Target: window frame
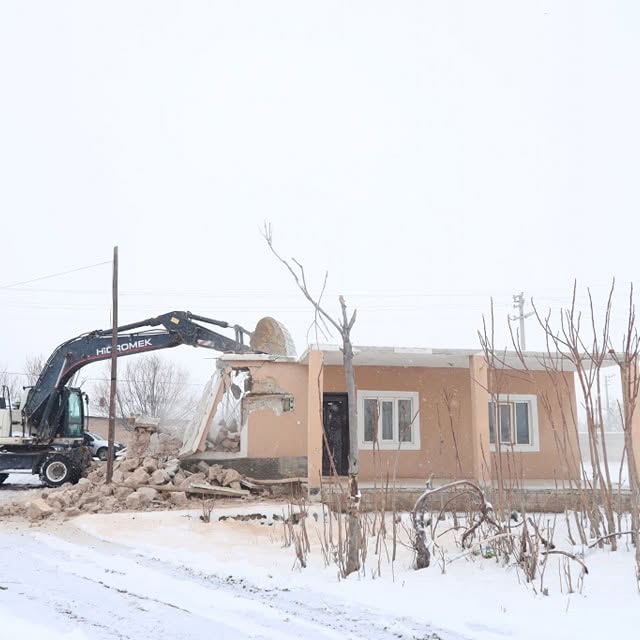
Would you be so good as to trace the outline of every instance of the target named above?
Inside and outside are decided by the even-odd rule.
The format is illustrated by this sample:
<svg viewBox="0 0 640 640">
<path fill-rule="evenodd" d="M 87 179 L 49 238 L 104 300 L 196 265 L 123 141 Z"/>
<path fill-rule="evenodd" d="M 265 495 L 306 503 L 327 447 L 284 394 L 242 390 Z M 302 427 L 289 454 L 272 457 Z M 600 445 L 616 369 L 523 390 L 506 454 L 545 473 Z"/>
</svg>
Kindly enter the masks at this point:
<svg viewBox="0 0 640 640">
<path fill-rule="evenodd" d="M 513 419 L 516 415 L 516 403 L 527 403 L 529 407 L 529 426 L 530 444 L 505 443 L 501 439 L 501 428 L 500 423 L 494 425 L 494 432 L 500 441 L 500 451 L 505 450 L 511 452 L 540 452 L 539 424 L 537 402 L 537 396 L 534 394 L 497 394 L 489 396 L 487 403 L 487 418 L 489 419 L 490 404 L 495 401 L 498 405 L 509 404 L 512 418 L 511 433 L 517 442 L 517 422 Z M 498 451 L 497 442 L 491 443 L 489 431 L 489 440 L 490 450 L 493 454 Z"/>
<path fill-rule="evenodd" d="M 393 400 L 393 440 L 382 440 L 382 409 L 379 414 L 378 431 L 378 441 L 375 446 L 381 450 L 412 451 L 421 449 L 420 438 L 420 397 L 417 391 L 391 391 L 357 390 L 358 424 L 358 445 L 360 450 L 372 450 L 374 442 L 365 440 L 365 414 L 364 410 L 365 400 L 372 399 L 379 401 L 386 401 Z M 412 413 L 415 418 L 412 422 L 411 429 L 412 440 L 409 442 L 405 441 L 399 442 L 399 419 L 398 400 L 410 400 Z"/>
</svg>

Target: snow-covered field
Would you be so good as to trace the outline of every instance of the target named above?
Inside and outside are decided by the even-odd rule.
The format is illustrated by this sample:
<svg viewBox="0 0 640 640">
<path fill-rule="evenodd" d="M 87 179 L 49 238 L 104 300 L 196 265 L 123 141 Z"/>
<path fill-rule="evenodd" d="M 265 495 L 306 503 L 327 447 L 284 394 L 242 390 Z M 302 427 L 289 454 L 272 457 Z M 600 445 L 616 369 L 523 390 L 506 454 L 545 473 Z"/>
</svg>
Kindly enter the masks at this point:
<svg viewBox="0 0 640 640">
<path fill-rule="evenodd" d="M 257 504 L 241 507 L 230 505 L 214 510 L 210 524 L 200 521 L 199 512 L 185 511 L 86 515 L 66 523 L 48 523 L 37 528 L 11 522 L 0 527 L 0 542 L 5 560 L 0 582 L 1 639 L 21 633 L 34 638 L 39 626 L 48 628 L 48 638 L 212 638 L 425 638 L 493 640 L 506 637 L 538 640 L 616 638 L 635 634 L 640 623 L 640 596 L 636 590 L 631 552 L 586 551 L 584 560 L 589 569 L 581 593 L 568 594 L 560 579 L 561 558 L 553 556 L 544 577 L 549 596 L 537 595 L 515 568 L 499 566 L 496 560 L 471 555 L 446 565 L 444 575 L 438 562 L 419 572 L 412 571 L 410 551 L 402 547 L 393 568 L 384 557 L 381 563 L 381 577 L 372 577 L 379 560 L 373 554 L 367 558 L 367 575 L 340 580 L 335 565 L 325 566 L 319 546 L 318 523 L 309 517 L 307 527 L 312 547 L 306 569 L 295 568 L 293 547 L 283 547 L 282 524 L 273 521 L 218 521 L 218 516 L 257 512 L 269 515 L 282 512 L 282 505 Z M 556 545 L 571 548 L 556 532 Z M 574 565 L 573 580 L 577 588 L 579 571 Z"/>
</svg>

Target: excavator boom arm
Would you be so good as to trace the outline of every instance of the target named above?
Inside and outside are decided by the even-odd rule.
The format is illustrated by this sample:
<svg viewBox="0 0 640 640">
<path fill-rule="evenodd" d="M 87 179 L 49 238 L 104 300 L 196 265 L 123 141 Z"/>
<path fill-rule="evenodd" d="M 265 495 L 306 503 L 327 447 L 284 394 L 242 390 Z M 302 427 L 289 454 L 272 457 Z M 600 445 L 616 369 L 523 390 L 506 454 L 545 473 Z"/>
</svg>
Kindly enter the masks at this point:
<svg viewBox="0 0 640 640">
<path fill-rule="evenodd" d="M 228 323 L 194 315 L 188 312 L 175 311 L 142 321 L 117 327 L 117 357 L 175 347 L 182 344 L 225 352 L 247 353 L 252 350 L 241 341 L 249 332 L 238 326 L 234 326 L 235 340 L 209 329 L 193 321 L 207 322 L 224 328 L 229 327 Z M 46 440 L 54 437 L 56 427 L 51 418 L 57 395 L 77 371 L 88 364 L 110 358 L 112 347 L 112 330 L 98 330 L 77 337 L 62 344 L 52 353 L 30 393 L 23 409 L 23 415 L 28 425 L 36 428 L 39 440 Z M 131 332 L 144 327 L 158 327 L 145 331 Z"/>
</svg>

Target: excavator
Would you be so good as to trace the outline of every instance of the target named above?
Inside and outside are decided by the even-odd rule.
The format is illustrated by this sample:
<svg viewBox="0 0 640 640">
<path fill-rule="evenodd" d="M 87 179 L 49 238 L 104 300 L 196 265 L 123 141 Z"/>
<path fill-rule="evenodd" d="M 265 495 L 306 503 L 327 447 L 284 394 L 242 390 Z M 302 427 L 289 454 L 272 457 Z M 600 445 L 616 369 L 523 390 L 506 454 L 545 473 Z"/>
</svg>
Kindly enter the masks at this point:
<svg viewBox="0 0 640 640">
<path fill-rule="evenodd" d="M 0 388 L 0 484 L 5 481 L 10 473 L 30 473 L 38 476 L 47 487 L 56 487 L 68 482 L 77 482 L 91 461 L 91 455 L 84 443 L 86 394 L 80 389 L 67 386 L 76 372 L 88 364 L 111 358 L 113 329 L 93 331 L 68 340 L 56 348 L 47 361 L 35 384 L 24 388 L 22 396 L 17 402 L 12 399 L 6 386 Z M 117 357 L 149 352 L 184 345 L 207 348 L 227 353 L 271 353 L 277 355 L 290 355 L 292 341 L 285 328 L 272 318 L 262 318 L 253 333 L 240 326 L 183 311 L 173 311 L 153 318 L 117 327 Z M 233 339 L 206 327 L 202 324 L 235 330 Z M 249 344 L 245 344 L 245 338 L 249 338 Z"/>
</svg>

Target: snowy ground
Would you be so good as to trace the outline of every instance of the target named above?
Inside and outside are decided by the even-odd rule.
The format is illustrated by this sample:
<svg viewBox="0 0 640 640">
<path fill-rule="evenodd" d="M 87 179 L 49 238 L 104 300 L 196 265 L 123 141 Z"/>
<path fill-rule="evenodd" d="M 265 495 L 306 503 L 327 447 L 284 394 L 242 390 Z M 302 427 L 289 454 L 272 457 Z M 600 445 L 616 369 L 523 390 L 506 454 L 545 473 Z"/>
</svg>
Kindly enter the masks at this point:
<svg viewBox="0 0 640 640">
<path fill-rule="evenodd" d="M 304 638 L 323 640 L 356 638 L 378 640 L 397 638 L 436 638 L 420 623 L 397 616 L 389 617 L 368 606 L 342 602 L 338 593 L 310 596 L 305 589 L 289 585 L 286 579 L 269 587 L 256 585 L 229 571 L 213 574 L 177 560 L 170 545 L 162 553 L 138 553 L 136 549 L 96 539 L 70 524 L 29 528 L 22 524 L 4 525 L 0 533 L 0 548 L 4 559 L 0 588 L 0 638 L 16 637 L 79 640 L 109 639 L 130 640 L 149 637 L 159 640 L 182 638 L 196 640 L 254 638 L 280 640 Z M 142 532 L 152 523 L 142 514 L 129 514 L 126 519 Z M 109 526 L 105 519 L 100 519 L 99 528 L 109 530 L 123 526 L 123 518 Z M 209 548 L 208 555 L 227 552 Z M 92 523 L 84 519 L 83 528 L 91 529 Z M 440 637 L 457 638 L 451 634 Z"/>
<path fill-rule="evenodd" d="M 38 477 L 30 474 L 11 474 L 0 487 L 0 504 L 4 504 L 16 501 L 21 502 L 33 498 L 34 492 L 30 490 L 43 487 L 42 483 Z"/>
<path fill-rule="evenodd" d="M 560 585 L 558 557 L 548 567 L 545 582 L 550 596 L 536 595 L 515 569 L 498 566 L 495 559 L 463 558 L 447 565 L 444 575 L 438 564 L 419 572 L 411 571 L 409 551 L 402 548 L 393 569 L 385 560 L 381 563 L 382 577 L 371 578 L 378 558 L 369 556 L 366 578 L 356 576 L 340 581 L 335 566 L 324 567 L 314 520 L 307 521 L 312 546 L 307 569 L 293 569 L 294 550 L 283 547 L 281 523 L 218 521 L 218 516 L 240 513 L 281 513 L 282 506 L 257 504 L 240 507 L 233 505 L 214 510 L 210 524 L 199 521 L 199 512 L 156 512 L 82 516 L 69 523 L 49 523 L 35 527 L 13 521 L 0 526 L 0 545 L 4 560 L 0 581 L 0 610 L 3 622 L 0 637 L 15 637 L 7 629 L 33 637 L 46 628 L 48 638 L 86 639 L 183 638 L 295 638 L 315 639 L 334 638 L 425 638 L 493 640 L 506 637 L 537 640 L 614 638 L 633 635 L 640 624 L 640 598 L 636 589 L 630 552 L 587 551 L 584 559 L 589 568 L 581 593 L 568 594 Z"/>
</svg>

